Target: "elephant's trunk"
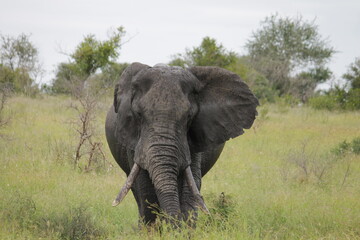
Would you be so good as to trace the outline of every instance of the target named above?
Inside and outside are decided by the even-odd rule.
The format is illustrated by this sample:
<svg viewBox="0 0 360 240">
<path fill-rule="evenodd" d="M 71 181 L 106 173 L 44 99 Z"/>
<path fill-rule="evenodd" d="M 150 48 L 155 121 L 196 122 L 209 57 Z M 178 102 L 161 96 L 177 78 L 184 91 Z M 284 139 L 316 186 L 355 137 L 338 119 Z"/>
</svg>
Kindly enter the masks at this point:
<svg viewBox="0 0 360 240">
<path fill-rule="evenodd" d="M 149 150 L 148 160 L 149 164 L 149 169 L 148 169 L 151 180 L 152 179 L 157 197 L 159 201 L 160 207 L 164 212 L 172 217 L 178 218 L 181 212 L 180 207 L 178 181 L 179 166 L 178 161 L 179 156 L 178 149 L 175 145 L 167 143 L 168 144 L 152 144 L 152 146 Z"/>
</svg>

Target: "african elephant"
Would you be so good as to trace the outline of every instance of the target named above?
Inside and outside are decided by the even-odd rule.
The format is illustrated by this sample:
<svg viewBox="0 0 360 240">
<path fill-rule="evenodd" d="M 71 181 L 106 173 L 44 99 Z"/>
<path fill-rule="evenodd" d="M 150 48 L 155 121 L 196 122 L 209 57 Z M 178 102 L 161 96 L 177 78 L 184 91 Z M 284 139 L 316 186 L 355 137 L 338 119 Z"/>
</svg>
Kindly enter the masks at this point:
<svg viewBox="0 0 360 240">
<path fill-rule="evenodd" d="M 187 69 L 159 64 L 152 67 L 139 63 L 134 63 L 125 69 L 115 87 L 113 105 L 108 112 L 106 120 L 106 138 L 113 157 L 128 177 L 113 205 L 117 205 L 131 188 L 138 205 L 139 214 L 145 223 L 151 223 L 155 221 L 157 215 L 150 206 L 157 205 L 161 211 L 177 219 L 187 220 L 192 212 L 196 214 L 198 208 L 207 211 L 206 206 L 199 192 L 201 185 L 201 179 L 216 162 L 227 140 L 239 136 L 247 129 L 251 127 L 257 113 L 256 108 L 259 104 L 257 99 L 239 76 L 227 70 L 217 67 L 191 67 Z"/>
</svg>

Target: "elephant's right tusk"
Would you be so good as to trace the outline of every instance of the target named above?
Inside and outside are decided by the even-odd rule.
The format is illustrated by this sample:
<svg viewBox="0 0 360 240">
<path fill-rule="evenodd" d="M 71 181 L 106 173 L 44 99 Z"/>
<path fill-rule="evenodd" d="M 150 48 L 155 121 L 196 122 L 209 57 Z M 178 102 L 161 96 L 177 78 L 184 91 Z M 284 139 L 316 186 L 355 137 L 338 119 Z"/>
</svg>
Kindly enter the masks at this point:
<svg viewBox="0 0 360 240">
<path fill-rule="evenodd" d="M 124 198 L 127 194 L 138 175 L 140 170 L 140 166 L 136 163 L 134 163 L 134 164 L 129 175 L 128 176 L 126 181 L 124 185 L 117 196 L 115 200 L 113 201 L 112 206 L 117 206 Z"/>
<path fill-rule="evenodd" d="M 207 214 L 210 214 L 210 212 L 206 206 L 206 205 L 196 185 L 190 166 L 188 166 L 185 170 L 185 175 L 186 179 L 191 191 L 195 197 L 199 206 L 201 210 Z"/>
</svg>

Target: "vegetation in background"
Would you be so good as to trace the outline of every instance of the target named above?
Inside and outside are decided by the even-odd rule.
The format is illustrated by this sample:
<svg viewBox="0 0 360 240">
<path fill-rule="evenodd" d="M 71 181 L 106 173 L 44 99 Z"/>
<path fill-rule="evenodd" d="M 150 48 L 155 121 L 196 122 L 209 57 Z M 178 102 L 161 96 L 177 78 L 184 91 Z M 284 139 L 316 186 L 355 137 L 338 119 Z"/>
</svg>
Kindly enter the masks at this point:
<svg viewBox="0 0 360 240">
<path fill-rule="evenodd" d="M 350 83 L 350 88 L 353 89 L 360 89 L 360 58 L 356 58 L 354 62 L 350 64 L 347 73 L 344 74 L 343 77 L 346 80 Z"/>
<path fill-rule="evenodd" d="M 43 71 L 39 62 L 38 55 L 38 50 L 30 40 L 30 36 L 25 34 L 21 34 L 16 37 L 4 35 L 0 35 L 0 84 L 9 88 L 18 93 L 24 93 L 27 95 L 33 95 L 38 92 L 38 88 L 36 81 L 41 75 Z"/>
<path fill-rule="evenodd" d="M 277 96 L 283 97 L 291 95 L 300 101 L 305 102 L 312 96 L 317 85 L 326 81 L 332 77 L 332 73 L 326 65 L 330 60 L 335 51 L 326 40 L 321 37 L 318 30 L 318 26 L 313 22 L 304 21 L 301 16 L 294 18 L 272 15 L 263 21 L 259 30 L 254 33 L 245 46 L 248 51 L 248 55 L 244 56 L 240 56 L 232 51 L 228 51 L 223 45 L 212 38 L 208 37 L 203 38 L 200 46 L 185 50 L 185 54 L 175 54 L 169 64 L 185 67 L 196 66 L 216 66 L 225 68 L 235 72 L 247 82 L 257 97 L 264 101 L 274 102 Z"/>
<path fill-rule="evenodd" d="M 360 109 L 360 95 L 359 84 L 360 60 L 356 59 L 349 67 L 349 71 L 342 76 L 349 83 L 347 87 L 334 86 L 322 95 L 313 91 L 319 83 L 323 83 L 333 77 L 332 73 L 327 64 L 335 52 L 327 40 L 320 35 L 315 21 L 306 21 L 300 15 L 296 17 L 282 17 L 277 14 L 267 17 L 262 21 L 259 29 L 252 34 L 245 47 L 248 51 L 247 55 L 242 56 L 233 51 L 228 50 L 215 39 L 207 36 L 203 38 L 199 46 L 185 49 L 185 53 L 174 54 L 168 65 L 186 67 L 195 66 L 219 66 L 237 73 L 250 87 L 262 103 L 279 101 L 285 104 L 291 97 L 291 105 L 308 102 L 314 109 L 326 109 L 331 110 L 340 109 L 353 110 Z M 50 94 L 68 94 L 73 95 L 81 89 L 86 88 L 91 91 L 106 90 L 112 89 L 121 74 L 128 64 L 115 62 L 119 55 L 125 33 L 124 27 L 120 27 L 110 33 L 108 39 L 100 40 L 90 33 L 77 46 L 72 53 L 66 54 L 70 57 L 68 62 L 59 63 L 55 70 L 56 75 L 51 85 L 42 85 L 42 92 Z M 18 37 L 2 36 L 0 72 L 0 82 L 9 84 L 17 91 L 32 95 L 38 91 L 38 87 L 35 83 L 35 76 L 42 72 L 38 60 L 38 51 L 29 40 L 29 36 L 23 34 Z"/>
<path fill-rule="evenodd" d="M 244 81 L 248 83 L 256 96 L 264 101 L 268 101 L 273 102 L 277 93 L 276 91 L 272 89 L 267 78 L 262 74 L 257 71 L 249 64 L 248 57 L 240 57 L 234 52 L 226 50 L 225 47 L 214 39 L 209 37 L 204 37 L 200 45 L 191 49 L 186 49 L 184 54 L 177 54 L 172 57 L 173 58 L 169 63 L 169 65 L 174 66 L 188 67 L 195 66 L 218 66 L 232 71 L 238 74 Z"/>
<path fill-rule="evenodd" d="M 360 110 L 360 61 L 358 57 L 349 67 L 347 73 L 343 75 L 344 80 L 347 80 L 346 84 L 342 87 L 336 86 L 326 91 L 321 95 L 315 96 L 309 100 L 309 105 L 315 109 L 338 110 Z"/>
<path fill-rule="evenodd" d="M 6 104 L 10 95 L 11 91 L 9 87 L 5 86 L 2 86 L 4 85 L 0 83 L 0 130 L 6 126 L 9 122 L 10 118 L 7 115 L 5 111 Z M 0 131 L 0 137 L 2 137 L 3 136 Z"/>
<path fill-rule="evenodd" d="M 304 21 L 301 16 L 293 18 L 287 17 L 281 17 L 276 14 L 266 18 L 261 24 L 260 29 L 254 32 L 251 38 L 246 45 L 252 66 L 266 77 L 274 88 L 279 91 L 279 95 L 291 94 L 298 98 L 304 102 L 311 96 L 317 84 L 322 83 L 329 79 L 333 73 L 325 66 L 335 52 L 328 42 L 320 36 L 317 25 L 313 22 Z"/>
<path fill-rule="evenodd" d="M 70 61 L 66 63 L 60 63 L 57 68 L 55 78 L 53 82 L 52 91 L 55 93 L 73 93 L 74 88 L 80 89 L 84 88 L 85 83 L 94 85 L 100 88 L 112 86 L 114 81 L 126 66 L 115 62 L 116 58 L 120 55 L 121 42 L 125 32 L 123 27 L 120 27 L 111 33 L 108 40 L 101 41 L 96 39 L 94 35 L 87 35 L 82 42 L 78 45 L 73 53 L 69 54 Z"/>
<path fill-rule="evenodd" d="M 351 142 L 349 142 L 345 140 L 339 143 L 336 147 L 332 149 L 332 152 L 338 156 L 344 157 L 347 154 L 353 154 L 360 155 L 360 137 L 356 137 L 358 138 L 354 138 Z"/>
<path fill-rule="evenodd" d="M 236 56 L 235 52 L 230 51 L 226 50 L 222 44 L 217 42 L 215 39 L 208 37 L 204 37 L 199 47 L 194 47 L 191 49 L 186 49 L 184 54 L 177 54 L 172 57 L 173 58 L 168 65 L 185 67 L 198 66 L 216 66 L 226 68 L 236 62 Z"/>
</svg>

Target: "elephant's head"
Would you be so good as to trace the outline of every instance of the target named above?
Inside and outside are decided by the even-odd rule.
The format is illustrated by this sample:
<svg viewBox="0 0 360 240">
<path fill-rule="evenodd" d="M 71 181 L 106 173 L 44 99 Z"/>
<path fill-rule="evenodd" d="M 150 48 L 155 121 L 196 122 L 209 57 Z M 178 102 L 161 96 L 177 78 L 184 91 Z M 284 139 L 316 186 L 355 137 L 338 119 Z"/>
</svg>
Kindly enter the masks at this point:
<svg viewBox="0 0 360 240">
<path fill-rule="evenodd" d="M 137 170 L 133 170 L 129 177 L 130 179 L 139 168 L 147 170 L 154 186 L 161 208 L 172 216 L 180 212 L 178 177 L 183 174 L 191 162 L 191 153 L 205 151 L 243 133 L 243 129 L 250 128 L 257 113 L 256 108 L 258 101 L 243 81 L 235 74 L 227 70 L 216 67 L 194 67 L 187 69 L 158 65 L 151 67 L 138 63 L 133 63 L 123 73 L 115 89 L 114 98 L 114 107 L 117 114 L 116 137 L 119 143 L 134 151 L 134 160 Z"/>
</svg>

